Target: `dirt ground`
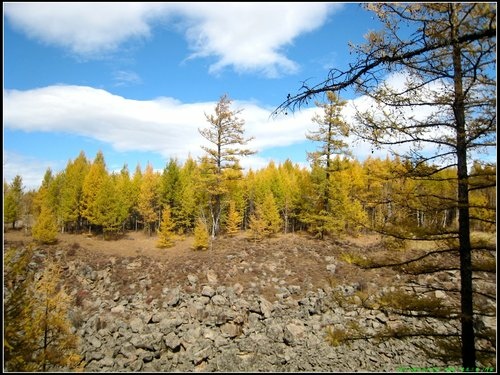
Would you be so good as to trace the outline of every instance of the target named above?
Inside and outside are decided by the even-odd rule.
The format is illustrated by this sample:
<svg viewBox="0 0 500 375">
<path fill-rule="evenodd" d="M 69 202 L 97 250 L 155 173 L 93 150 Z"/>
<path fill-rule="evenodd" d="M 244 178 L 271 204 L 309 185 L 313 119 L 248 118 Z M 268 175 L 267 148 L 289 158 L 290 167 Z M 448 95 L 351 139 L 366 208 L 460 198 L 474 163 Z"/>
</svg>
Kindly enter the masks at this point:
<svg viewBox="0 0 500 375">
<path fill-rule="evenodd" d="M 161 249 L 156 247 L 156 237 L 140 232 L 130 232 L 117 240 L 103 240 L 101 236 L 90 237 L 86 234 L 58 234 L 58 244 L 41 247 L 48 252 L 63 251 L 66 260 L 90 265 L 95 270 L 107 268 L 112 270 L 113 279 L 123 284 L 124 288 L 148 274 L 153 281 L 148 291 L 151 298 L 158 298 L 163 287 L 181 287 L 188 291 L 191 286 L 188 280 L 188 275 L 195 275 L 199 281 L 196 286 L 207 284 L 207 272 L 212 269 L 217 276 L 218 285 L 233 286 L 238 283 L 246 290 L 262 294 L 270 300 L 275 300 L 280 286 L 296 286 L 298 296 L 305 294 L 307 290 L 315 290 L 336 284 L 369 283 L 376 285 L 391 285 L 394 274 L 391 270 L 362 270 L 340 259 L 345 251 L 356 251 L 362 254 L 370 250 L 378 241 L 378 236 L 347 237 L 341 240 L 316 240 L 305 234 L 284 234 L 259 242 L 252 241 L 243 233 L 233 238 L 220 237 L 214 240 L 210 249 L 203 251 L 192 251 L 193 237 L 189 236 L 178 240 L 172 248 Z M 33 240 L 23 232 L 10 230 L 4 233 L 4 246 L 21 246 L 29 243 Z M 336 264 L 334 273 L 326 267 L 331 264 Z M 138 267 L 129 267 L 129 263 L 134 263 Z"/>
</svg>

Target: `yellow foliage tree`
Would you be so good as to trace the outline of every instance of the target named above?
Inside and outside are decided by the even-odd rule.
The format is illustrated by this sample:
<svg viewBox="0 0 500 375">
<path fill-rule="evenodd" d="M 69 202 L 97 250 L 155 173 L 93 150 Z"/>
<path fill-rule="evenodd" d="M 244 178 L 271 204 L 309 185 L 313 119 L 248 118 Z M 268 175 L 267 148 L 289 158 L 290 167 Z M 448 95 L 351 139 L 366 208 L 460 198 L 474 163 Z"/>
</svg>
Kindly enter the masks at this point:
<svg viewBox="0 0 500 375">
<path fill-rule="evenodd" d="M 240 177 L 238 171 L 240 169 L 239 162 L 239 157 L 251 155 L 256 152 L 245 148 L 241 148 L 253 138 L 245 138 L 243 126 L 246 122 L 238 117 L 242 110 L 231 110 L 231 105 L 232 101 L 228 95 L 223 95 L 220 99 L 215 108 L 215 114 L 205 115 L 209 125 L 206 129 L 199 129 L 200 134 L 208 141 L 211 147 L 201 146 L 207 155 L 202 160 L 203 172 L 202 185 L 209 196 L 208 204 L 210 215 L 212 220 L 211 231 L 212 239 L 219 233 L 220 221 L 223 209 L 222 203 L 223 197 L 227 195 L 228 189 L 225 183 L 230 179 L 236 179 Z M 233 172 L 225 172 L 231 168 Z"/>
<path fill-rule="evenodd" d="M 175 233 L 174 232 L 175 224 L 171 217 L 171 211 L 168 205 L 164 208 L 162 221 L 158 232 L 158 236 L 157 247 L 161 248 L 165 248 L 172 247 L 174 244 Z"/>
<path fill-rule="evenodd" d="M 209 234 L 207 226 L 203 220 L 199 219 L 198 219 L 195 226 L 194 231 L 194 245 L 193 243 L 194 250 L 204 250 L 208 249 L 209 245 Z"/>
<path fill-rule="evenodd" d="M 55 216 L 52 212 L 50 208 L 45 204 L 44 204 L 39 215 L 35 224 L 32 229 L 32 235 L 35 240 L 41 243 L 46 244 L 51 244 L 57 242 L 57 236 L 58 230 Z"/>
<path fill-rule="evenodd" d="M 251 217 L 249 223 L 251 235 L 256 241 L 265 237 L 269 237 L 274 234 L 280 231 L 282 222 L 273 194 L 269 192 L 267 193 L 263 202 L 257 205 L 255 212 Z"/>
<path fill-rule="evenodd" d="M 77 354 L 78 342 L 77 336 L 70 331 L 71 325 L 67 315 L 70 306 L 71 298 L 60 285 L 61 275 L 61 266 L 51 261 L 47 263 L 43 272 L 38 279 L 34 279 L 33 272 L 29 270 L 28 265 L 32 257 L 32 249 L 21 251 L 9 249 L 5 256 L 8 285 L 5 301 L 4 344 L 6 369 L 10 371 L 17 371 L 44 372 L 51 369 L 75 369 L 82 364 L 82 357 Z"/>
<path fill-rule="evenodd" d="M 98 203 L 98 196 L 103 184 L 104 184 L 108 173 L 106 167 L 106 165 L 102 151 L 98 151 L 95 158 L 83 180 L 82 191 L 81 214 L 90 222 L 89 231 L 90 234 L 92 225 L 99 225 L 97 216 L 99 208 Z"/>
<path fill-rule="evenodd" d="M 155 173 L 151 164 L 148 164 L 142 178 L 138 199 L 138 210 L 143 219 L 145 227 L 149 235 L 151 235 L 153 227 L 158 216 L 157 212 L 159 204 L 158 188 L 159 184 L 159 176 Z"/>
<path fill-rule="evenodd" d="M 231 201 L 229 205 L 229 209 L 228 214 L 226 225 L 226 231 L 228 235 L 232 237 L 233 236 L 239 232 L 242 219 L 241 215 L 239 213 L 236 208 L 236 205 L 234 201 Z"/>
</svg>

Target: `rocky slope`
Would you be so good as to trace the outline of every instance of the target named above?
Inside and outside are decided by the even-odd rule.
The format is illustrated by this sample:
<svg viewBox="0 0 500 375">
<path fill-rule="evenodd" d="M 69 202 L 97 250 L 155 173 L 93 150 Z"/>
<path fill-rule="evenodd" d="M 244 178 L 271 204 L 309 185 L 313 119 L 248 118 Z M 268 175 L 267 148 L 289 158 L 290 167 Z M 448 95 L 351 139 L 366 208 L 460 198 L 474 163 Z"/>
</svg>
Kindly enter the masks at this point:
<svg viewBox="0 0 500 375">
<path fill-rule="evenodd" d="M 397 371 L 407 367 L 432 367 L 459 366 L 459 363 L 446 363 L 428 357 L 420 347 L 433 347 L 433 340 L 423 338 L 351 341 L 338 346 L 331 346 L 326 339 L 327 329 L 342 329 L 356 325 L 368 335 L 390 328 L 403 326 L 415 328 L 431 327 L 433 331 L 443 333 L 456 330 L 450 322 L 388 315 L 380 311 L 364 308 L 356 292 L 362 289 L 370 295 L 383 294 L 403 282 L 402 277 L 389 270 L 372 273 L 367 271 L 362 275 L 338 258 L 344 247 L 354 245 L 340 242 L 324 243 L 290 235 L 277 241 L 257 244 L 244 241 L 241 250 L 222 240 L 214 250 L 201 253 L 187 253 L 185 257 L 160 260 L 145 256 L 123 257 L 94 254 L 91 247 L 71 246 L 54 250 L 52 255 L 40 249 L 34 262 L 42 264 L 45 256 L 56 256 L 65 266 L 65 289 L 75 297 L 75 306 L 69 314 L 81 342 L 81 352 L 86 362 L 85 371 L 93 372 L 152 371 L 294 372 Z M 448 283 L 454 283 L 457 276 L 450 272 Z M 484 322 L 496 327 L 496 320 Z M 444 292 L 440 298 L 450 298 Z"/>
</svg>

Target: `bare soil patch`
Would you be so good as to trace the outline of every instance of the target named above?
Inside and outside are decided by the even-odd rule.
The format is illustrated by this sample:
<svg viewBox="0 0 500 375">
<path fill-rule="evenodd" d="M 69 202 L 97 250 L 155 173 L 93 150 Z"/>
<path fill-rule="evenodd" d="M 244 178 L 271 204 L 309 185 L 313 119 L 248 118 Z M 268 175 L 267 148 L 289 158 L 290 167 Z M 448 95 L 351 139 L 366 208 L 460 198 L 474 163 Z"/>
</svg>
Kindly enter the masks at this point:
<svg viewBox="0 0 500 375">
<path fill-rule="evenodd" d="M 96 270 L 107 268 L 112 271 L 113 279 L 123 285 L 123 292 L 131 292 L 126 289 L 147 274 L 153 281 L 146 291 L 151 299 L 157 298 L 165 287 L 169 288 L 180 287 L 189 292 L 193 291 L 187 275 L 195 275 L 199 280 L 196 287 L 208 283 L 207 272 L 212 269 L 217 276 L 217 284 L 229 286 L 240 284 L 245 291 L 262 295 L 271 301 L 276 300 L 282 286 L 296 286 L 296 297 L 299 298 L 307 292 L 342 284 L 358 284 L 367 289 L 390 285 L 396 273 L 390 269 L 378 270 L 361 270 L 356 266 L 342 260 L 342 254 L 350 250 L 364 255 L 374 251 L 378 238 L 373 236 L 350 237 L 342 240 L 330 239 L 319 241 L 301 233 L 285 234 L 259 242 L 253 242 L 243 233 L 233 238 L 223 237 L 215 239 L 207 251 L 192 251 L 193 237 L 189 236 L 177 241 L 172 248 L 162 249 L 156 247 L 157 236 L 149 236 L 142 232 L 129 232 L 121 238 L 116 240 L 105 240 L 100 236 L 90 237 L 86 234 L 59 234 L 57 244 L 49 246 L 37 246 L 42 249 L 51 252 L 62 251 L 66 259 L 89 265 Z M 4 235 L 4 246 L 21 246 L 29 243 L 33 240 L 22 231 L 6 231 Z M 328 268 L 332 263 L 336 265 L 334 270 Z M 138 266 L 131 269 L 129 263 L 133 263 Z"/>
</svg>

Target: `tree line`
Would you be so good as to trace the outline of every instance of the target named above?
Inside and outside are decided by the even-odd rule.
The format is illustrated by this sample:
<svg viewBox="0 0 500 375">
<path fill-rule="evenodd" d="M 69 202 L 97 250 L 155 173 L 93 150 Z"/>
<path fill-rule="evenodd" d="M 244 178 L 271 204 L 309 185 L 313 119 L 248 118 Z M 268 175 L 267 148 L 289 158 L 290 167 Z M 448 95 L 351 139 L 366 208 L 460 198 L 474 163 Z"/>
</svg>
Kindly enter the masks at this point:
<svg viewBox="0 0 500 375">
<path fill-rule="evenodd" d="M 10 184 L 4 183 L 4 223 L 14 223 L 20 220 L 36 236 L 40 228 L 51 226 L 50 232 L 73 233 L 89 232 L 103 234 L 107 237 L 130 230 L 143 230 L 151 235 L 165 228 L 172 234 L 189 234 L 194 232 L 197 222 L 202 222 L 210 233 L 215 232 L 215 223 L 211 220 L 215 194 L 219 197 L 220 223 L 217 233 L 232 236 L 247 229 L 255 239 L 259 239 L 278 233 L 306 231 L 319 238 L 357 233 L 371 229 L 383 231 L 385 227 L 398 225 L 406 234 L 432 228 L 457 228 L 458 207 L 454 203 L 457 194 L 456 171 L 452 168 L 436 172 L 432 178 L 407 177 L 407 172 L 414 169 L 414 165 L 398 158 L 368 158 L 362 161 L 337 155 L 329 159 L 327 168 L 321 159 L 314 158 L 309 168 L 295 164 L 289 160 L 282 163 L 269 162 L 265 168 L 244 172 L 237 166 L 223 170 L 218 187 L 213 181 L 214 175 L 206 158 L 199 161 L 189 157 L 183 164 L 172 158 L 162 171 L 155 171 L 149 163 L 143 170 L 139 165 L 131 175 L 126 165 L 118 172 L 108 172 L 103 153 L 99 151 L 93 161 L 89 161 L 83 151 L 75 159 L 68 162 L 65 169 L 55 174 L 48 168 L 39 190 L 22 191 L 22 177 L 16 176 Z M 471 182 L 478 186 L 482 184 L 487 187 L 471 191 L 472 229 L 482 231 L 495 231 L 496 188 L 486 184 L 496 173 L 496 165 L 486 165 L 476 162 L 472 167 L 473 177 Z M 420 165 L 418 169 L 437 170 L 438 167 Z"/>
</svg>

